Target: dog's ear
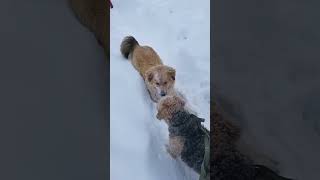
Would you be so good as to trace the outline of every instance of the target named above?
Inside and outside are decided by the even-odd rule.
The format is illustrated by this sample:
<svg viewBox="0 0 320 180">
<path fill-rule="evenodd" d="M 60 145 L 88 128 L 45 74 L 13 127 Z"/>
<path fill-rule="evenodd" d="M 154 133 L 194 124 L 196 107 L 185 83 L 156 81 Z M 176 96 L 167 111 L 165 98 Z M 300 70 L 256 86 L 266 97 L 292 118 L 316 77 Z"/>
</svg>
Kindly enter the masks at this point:
<svg viewBox="0 0 320 180">
<path fill-rule="evenodd" d="M 152 81 L 153 77 L 154 76 L 152 71 L 147 71 L 145 74 L 145 78 L 148 82 Z"/>
<path fill-rule="evenodd" d="M 168 108 L 166 104 L 164 103 L 160 103 L 162 104 L 159 104 L 157 108 L 158 110 L 157 116 L 156 114 L 157 119 L 162 120 L 162 119 L 166 120 L 166 118 L 167 108 Z"/>
<path fill-rule="evenodd" d="M 168 72 L 169 76 L 173 79 L 171 80 L 175 80 L 176 72 L 174 68 L 170 67 L 168 67 Z"/>
<path fill-rule="evenodd" d="M 184 107 L 186 103 L 185 102 L 183 99 L 178 96 L 173 96 L 174 100 L 175 101 L 181 105 L 183 107 Z"/>
</svg>

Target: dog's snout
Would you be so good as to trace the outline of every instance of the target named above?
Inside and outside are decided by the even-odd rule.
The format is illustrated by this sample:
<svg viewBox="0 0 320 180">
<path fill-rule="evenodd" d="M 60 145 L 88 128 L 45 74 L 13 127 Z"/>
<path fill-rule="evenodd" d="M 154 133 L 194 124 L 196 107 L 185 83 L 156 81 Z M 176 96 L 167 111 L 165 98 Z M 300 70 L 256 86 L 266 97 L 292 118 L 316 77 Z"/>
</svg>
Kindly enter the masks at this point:
<svg viewBox="0 0 320 180">
<path fill-rule="evenodd" d="M 165 96 L 166 94 L 166 93 L 162 91 L 160 94 L 161 96 Z"/>
</svg>

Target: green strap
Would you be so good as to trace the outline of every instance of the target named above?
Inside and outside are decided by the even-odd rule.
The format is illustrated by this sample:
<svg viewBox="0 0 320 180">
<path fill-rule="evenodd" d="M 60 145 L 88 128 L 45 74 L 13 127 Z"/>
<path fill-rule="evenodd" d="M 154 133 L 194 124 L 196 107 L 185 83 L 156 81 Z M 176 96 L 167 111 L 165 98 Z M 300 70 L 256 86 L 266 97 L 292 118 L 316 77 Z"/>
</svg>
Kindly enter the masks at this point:
<svg viewBox="0 0 320 180">
<path fill-rule="evenodd" d="M 210 164 L 209 166 L 210 158 L 210 136 L 208 131 L 204 128 L 201 129 L 205 132 L 204 140 L 205 144 L 205 153 L 203 162 L 201 166 L 201 171 L 199 180 L 210 180 Z"/>
</svg>

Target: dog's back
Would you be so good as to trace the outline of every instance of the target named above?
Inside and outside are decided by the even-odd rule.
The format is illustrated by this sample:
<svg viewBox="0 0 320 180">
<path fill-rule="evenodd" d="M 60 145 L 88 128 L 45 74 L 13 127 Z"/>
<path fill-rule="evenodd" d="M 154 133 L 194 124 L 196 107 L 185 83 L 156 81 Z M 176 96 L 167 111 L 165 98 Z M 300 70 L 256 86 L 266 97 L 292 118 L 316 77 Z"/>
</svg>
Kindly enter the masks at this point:
<svg viewBox="0 0 320 180">
<path fill-rule="evenodd" d="M 127 36 L 122 41 L 120 50 L 123 56 L 128 59 L 131 59 L 133 65 L 142 76 L 144 76 L 146 71 L 150 68 L 153 67 L 157 65 L 161 65 L 163 64 L 159 56 L 158 55 L 151 47 L 147 46 L 140 46 L 138 42 L 135 38 L 131 36 Z"/>
<path fill-rule="evenodd" d="M 205 139 L 206 133 L 209 134 L 209 131 L 201 125 L 204 120 L 196 116 L 185 111 L 179 111 L 172 116 L 171 122 L 169 126 L 169 136 L 173 137 L 174 136 L 180 136 L 184 138 L 184 144 L 183 149 L 181 153 L 181 159 L 190 167 L 200 174 L 202 162 L 203 162 L 205 153 Z"/>
</svg>

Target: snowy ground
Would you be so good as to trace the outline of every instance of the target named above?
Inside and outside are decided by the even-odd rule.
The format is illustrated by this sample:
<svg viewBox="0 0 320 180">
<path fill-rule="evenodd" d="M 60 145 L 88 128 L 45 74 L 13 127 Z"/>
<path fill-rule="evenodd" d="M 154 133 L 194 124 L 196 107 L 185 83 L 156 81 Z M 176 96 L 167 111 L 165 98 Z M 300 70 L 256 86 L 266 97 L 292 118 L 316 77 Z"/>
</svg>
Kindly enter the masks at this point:
<svg viewBox="0 0 320 180">
<path fill-rule="evenodd" d="M 175 68 L 177 72 L 176 87 L 183 92 L 191 105 L 198 115 L 206 119 L 205 126 L 209 128 L 209 98 L 210 80 L 209 76 L 210 66 L 210 47 L 209 0 L 194 1 L 188 0 L 151 0 L 147 1 L 141 0 L 114 0 L 110 18 L 111 22 L 111 52 L 110 56 L 111 66 L 110 92 L 111 132 L 111 155 L 111 180 L 118 180 L 136 179 L 143 180 L 193 180 L 199 177 L 180 161 L 172 160 L 164 149 L 164 145 L 167 141 L 167 126 L 155 118 L 155 105 L 150 99 L 141 78 L 130 62 L 122 57 L 119 48 L 123 36 L 132 35 L 142 44 L 149 45 L 155 49 L 166 64 Z"/>
</svg>

